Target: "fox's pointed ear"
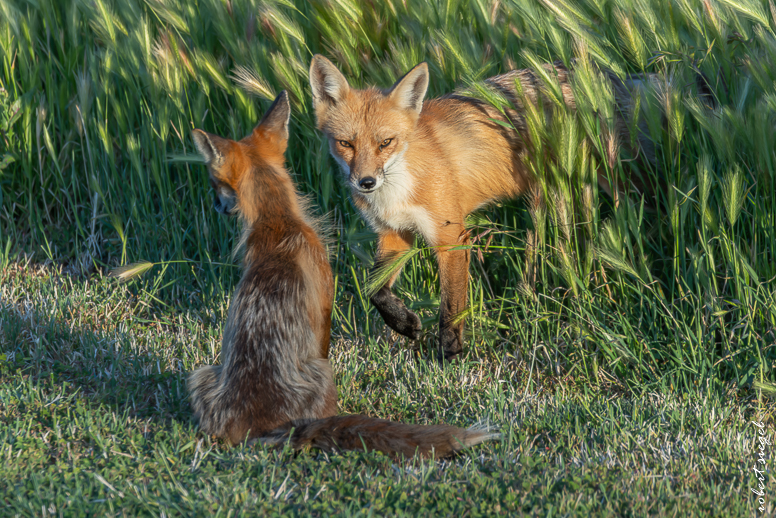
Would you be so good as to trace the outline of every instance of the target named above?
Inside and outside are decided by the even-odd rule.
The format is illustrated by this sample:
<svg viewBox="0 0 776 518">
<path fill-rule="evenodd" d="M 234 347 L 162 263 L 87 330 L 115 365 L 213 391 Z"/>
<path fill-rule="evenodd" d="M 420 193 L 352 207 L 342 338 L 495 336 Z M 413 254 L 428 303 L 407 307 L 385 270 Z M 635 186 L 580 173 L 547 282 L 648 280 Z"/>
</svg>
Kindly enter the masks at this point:
<svg viewBox="0 0 776 518">
<path fill-rule="evenodd" d="M 342 74 L 328 59 L 321 55 L 317 54 L 313 56 L 310 68 L 309 77 L 312 93 L 314 107 L 320 104 L 335 104 L 343 99 L 345 93 L 349 92 L 350 87 L 346 79 Z"/>
<path fill-rule="evenodd" d="M 429 75 L 427 63 L 423 62 L 416 66 L 396 82 L 389 92 L 388 97 L 396 102 L 400 108 L 413 111 L 420 113 L 429 82 Z"/>
<path fill-rule="evenodd" d="M 257 126 L 255 130 L 261 129 L 273 133 L 279 137 L 284 141 L 287 141 L 289 137 L 289 125 L 291 110 L 290 104 L 287 92 L 284 90 L 278 95 Z"/>
<path fill-rule="evenodd" d="M 224 155 L 227 153 L 229 144 L 227 139 L 210 134 L 196 128 L 192 134 L 193 140 L 198 151 L 205 160 L 208 165 L 220 166 L 224 160 Z"/>
</svg>

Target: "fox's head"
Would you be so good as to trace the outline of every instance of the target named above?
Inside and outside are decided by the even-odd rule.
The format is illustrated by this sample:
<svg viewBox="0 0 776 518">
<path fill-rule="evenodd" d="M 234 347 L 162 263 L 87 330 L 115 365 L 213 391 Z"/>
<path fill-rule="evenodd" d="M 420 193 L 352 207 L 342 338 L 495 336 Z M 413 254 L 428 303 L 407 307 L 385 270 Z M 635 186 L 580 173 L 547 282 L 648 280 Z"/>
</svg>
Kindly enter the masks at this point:
<svg viewBox="0 0 776 518">
<path fill-rule="evenodd" d="M 251 206 L 255 201 L 251 195 L 255 189 L 256 181 L 261 175 L 272 174 L 278 170 L 283 170 L 284 156 L 287 147 L 289 132 L 290 105 L 286 91 L 282 91 L 275 100 L 251 134 L 239 141 L 235 141 L 195 129 L 192 136 L 197 149 L 204 159 L 208 167 L 210 183 L 214 190 L 214 207 L 220 214 L 233 215 L 239 212 L 247 222 L 255 219 L 256 207 Z"/>
<path fill-rule="evenodd" d="M 331 154 L 341 166 L 352 189 L 365 196 L 378 191 L 385 181 L 390 181 L 392 171 L 402 166 L 402 158 L 407 148 L 408 140 L 414 132 L 422 107 L 429 81 L 428 67 L 425 62 L 417 65 L 387 90 L 372 88 L 361 90 L 351 88 L 346 79 L 330 61 L 321 55 L 315 55 L 311 62 L 310 76 L 317 126 L 328 137 Z"/>
</svg>

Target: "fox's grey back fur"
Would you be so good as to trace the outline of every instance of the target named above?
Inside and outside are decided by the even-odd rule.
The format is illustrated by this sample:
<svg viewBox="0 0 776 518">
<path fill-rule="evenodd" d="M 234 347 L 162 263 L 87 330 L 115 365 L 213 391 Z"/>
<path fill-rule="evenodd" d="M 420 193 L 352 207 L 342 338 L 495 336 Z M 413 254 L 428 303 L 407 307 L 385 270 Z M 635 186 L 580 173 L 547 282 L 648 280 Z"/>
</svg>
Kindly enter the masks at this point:
<svg viewBox="0 0 776 518">
<path fill-rule="evenodd" d="M 508 117 L 517 130 L 523 134 L 527 133 L 527 125 L 522 113 L 522 99 L 517 94 L 515 85 L 516 81 L 520 83 L 524 97 L 537 106 L 540 97 L 548 110 L 552 105 L 544 92 L 547 87 L 531 68 L 510 71 L 487 79 L 486 83 L 500 91 L 518 109 L 507 111 Z M 601 72 L 611 85 L 615 103 L 615 128 L 621 143 L 627 146 L 630 139 L 627 123 L 634 115 L 634 95 L 642 95 L 646 84 L 656 80 L 655 74 L 634 74 L 621 79 L 611 71 L 603 70 Z M 572 111 L 576 109 L 576 102 L 571 84 L 573 69 L 569 70 L 560 61 L 542 66 L 546 72 L 558 81 L 565 105 Z M 631 150 L 635 153 L 643 153 L 648 161 L 654 160 L 654 145 L 647 136 L 645 124 L 642 120 L 639 124 L 638 138 L 640 150 Z M 552 118 L 552 113 L 548 111 L 547 116 Z"/>
<path fill-rule="evenodd" d="M 328 360 L 315 357 L 318 345 L 310 326 L 305 302 L 311 294 L 306 293 L 303 273 L 299 272 L 297 265 L 287 264 L 287 270 L 280 272 L 254 267 L 247 271 L 237 289 L 230 306 L 229 316 L 223 338 L 222 367 L 205 367 L 194 372 L 188 380 L 195 414 L 204 432 L 221 436 L 235 419 L 241 419 L 240 414 L 256 407 L 271 404 L 265 415 L 276 415 L 276 424 L 264 429 L 270 430 L 283 423 L 294 419 L 319 417 L 327 403 L 322 394 L 337 394 Z M 267 394 L 283 394 L 271 402 L 265 400 Z M 234 318 L 238 313 L 243 318 Z"/>
</svg>

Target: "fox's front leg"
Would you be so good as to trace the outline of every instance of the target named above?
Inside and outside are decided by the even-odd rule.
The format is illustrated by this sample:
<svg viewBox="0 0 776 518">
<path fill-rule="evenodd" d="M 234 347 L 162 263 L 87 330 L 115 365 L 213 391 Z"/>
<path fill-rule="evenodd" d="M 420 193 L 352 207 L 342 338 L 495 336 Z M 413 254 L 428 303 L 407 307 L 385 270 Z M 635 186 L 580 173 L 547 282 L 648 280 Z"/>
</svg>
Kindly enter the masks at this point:
<svg viewBox="0 0 776 518">
<path fill-rule="evenodd" d="M 439 346 L 438 357 L 440 361 L 449 360 L 463 351 L 463 340 L 464 320 L 459 315 L 466 309 L 468 288 L 468 275 L 470 259 L 470 249 L 454 249 L 455 246 L 465 246 L 469 244 L 468 233 L 465 232 L 448 240 L 453 246 L 440 246 L 437 250 L 437 260 L 439 265 L 441 298 L 439 328 Z"/>
<path fill-rule="evenodd" d="M 375 306 L 387 325 L 397 332 L 412 339 L 418 339 L 421 331 L 421 322 L 418 316 L 407 308 L 401 299 L 392 293 L 391 288 L 400 273 L 401 268 L 397 268 L 386 282 L 371 298 L 371 302 Z M 413 235 L 409 232 L 396 232 L 392 230 L 387 230 L 380 233 L 378 237 L 378 249 L 374 268 L 375 272 L 382 267 L 389 264 L 409 250 L 413 242 Z"/>
</svg>

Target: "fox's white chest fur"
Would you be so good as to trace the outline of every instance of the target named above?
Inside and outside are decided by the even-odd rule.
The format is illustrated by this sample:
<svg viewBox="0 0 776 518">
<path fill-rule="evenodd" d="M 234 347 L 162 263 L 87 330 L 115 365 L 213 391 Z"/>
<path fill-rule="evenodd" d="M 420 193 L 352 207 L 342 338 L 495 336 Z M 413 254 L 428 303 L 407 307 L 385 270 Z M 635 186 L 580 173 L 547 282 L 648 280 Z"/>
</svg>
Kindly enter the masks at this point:
<svg viewBox="0 0 776 518">
<path fill-rule="evenodd" d="M 375 231 L 379 231 L 387 227 L 397 231 L 413 231 L 419 233 L 428 244 L 433 244 L 436 236 L 435 228 L 428 210 L 414 201 L 417 187 L 415 177 L 408 169 L 404 156 L 407 149 L 406 143 L 401 152 L 394 154 L 384 165 L 384 177 L 378 188 L 373 192 L 368 194 L 360 193 L 353 193 L 364 201 L 360 206 L 362 216 Z M 346 172 L 348 167 L 344 164 L 340 163 Z"/>
</svg>

